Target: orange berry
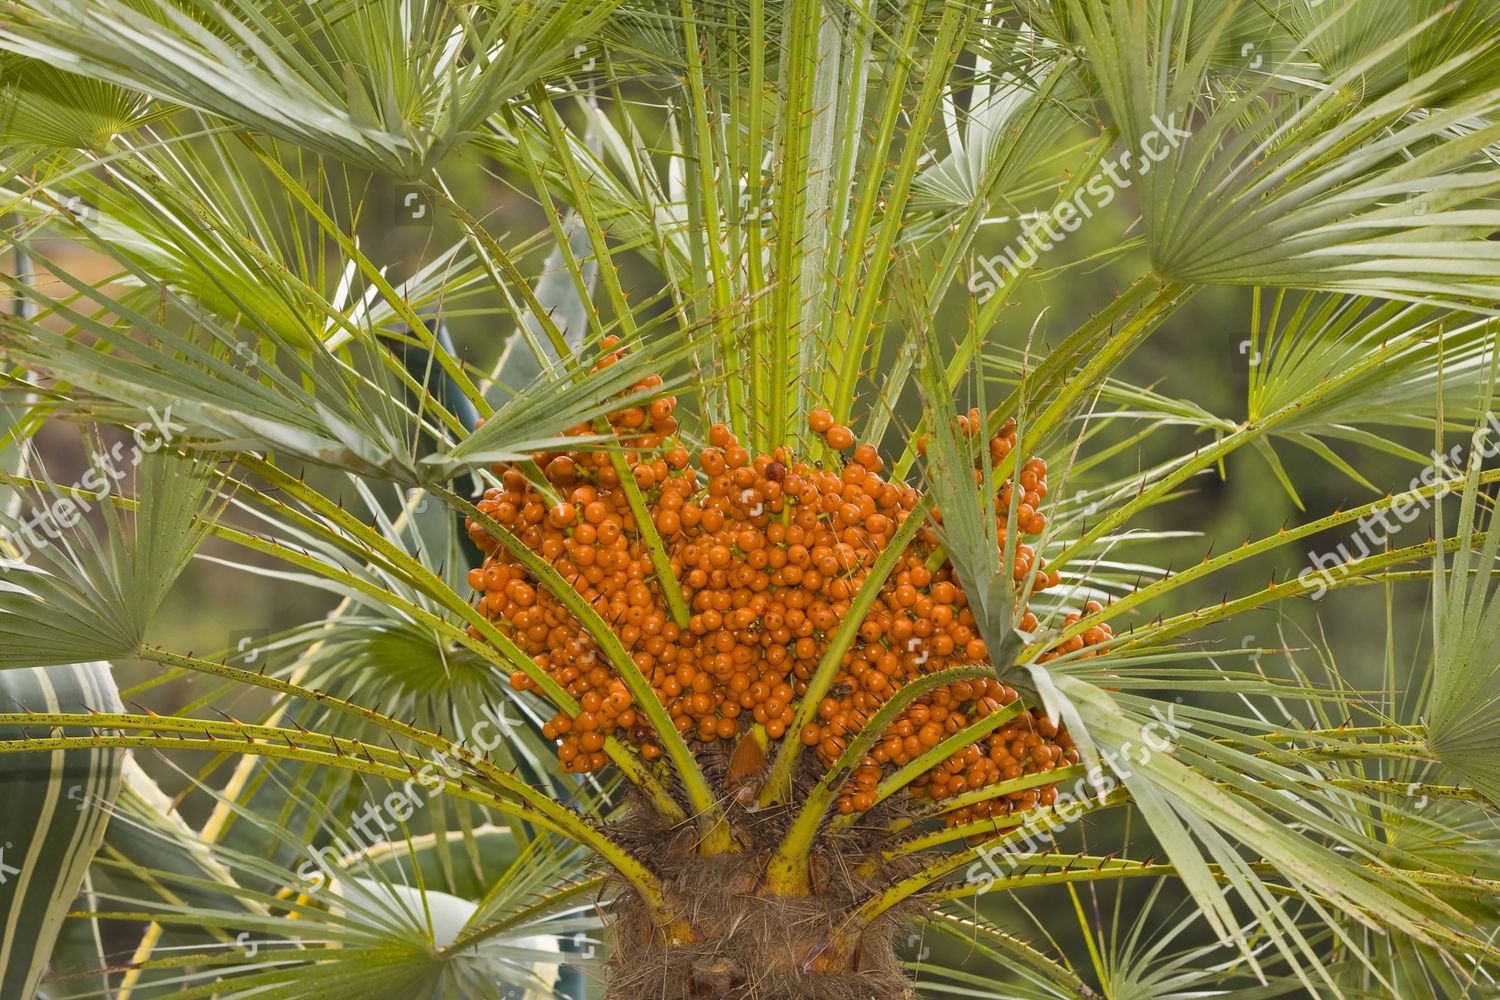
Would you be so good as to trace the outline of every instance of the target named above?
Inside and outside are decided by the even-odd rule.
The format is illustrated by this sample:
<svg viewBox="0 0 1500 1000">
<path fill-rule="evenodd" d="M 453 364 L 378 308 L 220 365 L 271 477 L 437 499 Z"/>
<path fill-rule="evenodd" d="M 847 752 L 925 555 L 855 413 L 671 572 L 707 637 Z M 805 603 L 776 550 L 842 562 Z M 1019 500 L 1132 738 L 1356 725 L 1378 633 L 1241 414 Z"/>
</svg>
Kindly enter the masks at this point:
<svg viewBox="0 0 1500 1000">
<path fill-rule="evenodd" d="M 576 517 L 577 511 L 575 506 L 568 502 L 563 502 L 556 505 L 549 510 L 547 517 L 548 524 L 552 527 L 561 529 L 571 525 Z"/>
</svg>

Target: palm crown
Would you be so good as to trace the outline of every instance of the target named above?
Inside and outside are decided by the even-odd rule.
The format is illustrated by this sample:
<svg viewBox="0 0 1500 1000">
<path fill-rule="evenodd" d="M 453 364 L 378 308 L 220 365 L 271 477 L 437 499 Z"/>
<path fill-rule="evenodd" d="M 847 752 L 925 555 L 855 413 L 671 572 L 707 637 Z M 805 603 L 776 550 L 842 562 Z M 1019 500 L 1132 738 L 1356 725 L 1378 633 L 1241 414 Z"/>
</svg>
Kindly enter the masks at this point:
<svg viewBox="0 0 1500 1000">
<path fill-rule="evenodd" d="M 28 876 L 1 887 L 5 995 L 545 996 L 866 996 L 1483 995 L 1493 988 L 1500 693 L 1486 451 L 1500 226 L 1495 12 L 1479 0 L 876 2 L 197 2 L 28 0 L 0 14 L 0 121 L 13 310 L 0 323 L 5 399 L 0 745 L 20 807 L 1 824 Z M 1159 510 L 1245 447 L 1299 501 L 1292 443 L 1375 497 L 1168 570 Z M 1421 631 L 1394 596 L 1429 585 L 1431 636 L 1422 661 L 1398 676 L 1394 640 L 1378 690 L 1317 679 L 1283 640 L 1216 647 L 1244 614 L 1375 585 L 1387 595 L 1392 636 Z M 1250 286 L 1245 419 L 1129 382 L 1125 366 L 1202 288 Z M 206 653 L 158 640 L 157 621 L 196 559 L 338 603 Z M 1023 305 L 1104 265 L 1127 281 L 1055 338 Z M 69 484 L 40 442 L 65 421 L 85 427 L 91 469 Z M 1421 467 L 1424 433 L 1444 456 L 1389 492 L 1361 467 L 1380 454 Z M 1007 920 L 1046 908 L 1076 912 L 1077 933 L 1030 940 Z M 1270 563 L 1270 585 L 1224 594 L 1246 566 Z M 134 660 L 150 669 L 122 694 L 107 664 Z M 1421 517 L 1430 539 L 1395 537 Z"/>
</svg>

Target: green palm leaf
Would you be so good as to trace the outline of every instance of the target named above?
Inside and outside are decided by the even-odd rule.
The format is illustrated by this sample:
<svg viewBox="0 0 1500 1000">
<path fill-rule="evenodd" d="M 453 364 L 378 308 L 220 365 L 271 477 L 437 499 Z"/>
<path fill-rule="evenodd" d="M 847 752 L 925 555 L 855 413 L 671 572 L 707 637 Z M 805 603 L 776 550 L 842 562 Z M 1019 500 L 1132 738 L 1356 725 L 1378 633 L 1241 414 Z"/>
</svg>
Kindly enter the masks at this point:
<svg viewBox="0 0 1500 1000">
<path fill-rule="evenodd" d="M 505 2 L 489 6 L 467 19 L 443 4 L 352 3 L 309 13 L 280 3 L 182 4 L 73 3 L 66 0 L 14 7 L 0 26 L 0 46 L 116 86 L 219 115 L 318 152 L 398 176 L 415 177 L 467 138 L 496 108 L 542 76 L 573 61 L 575 46 L 601 25 L 617 4 Z M 363 75 L 345 75 L 347 65 L 360 65 Z"/>
<path fill-rule="evenodd" d="M 1154 25 L 1141 5 L 1069 0 L 1070 14 L 1091 56 L 1090 65 L 1122 133 L 1127 183 L 1139 183 L 1152 259 L 1157 272 L 1194 282 L 1333 289 L 1459 302 L 1493 298 L 1500 248 L 1484 238 L 1500 225 L 1500 217 L 1485 205 L 1500 183 L 1484 150 L 1499 134 L 1491 123 L 1500 94 L 1492 88 L 1464 97 L 1451 92 L 1488 45 L 1466 50 L 1369 99 L 1361 98 L 1364 75 L 1387 67 L 1439 17 L 1417 24 L 1389 41 L 1362 35 L 1357 59 L 1304 99 L 1269 93 L 1249 83 L 1209 88 L 1217 97 L 1205 107 L 1198 97 L 1207 81 L 1203 53 L 1178 66 L 1167 64 L 1152 35 L 1184 31 L 1184 21 L 1170 16 Z M 1338 15 L 1315 28 L 1311 37 L 1333 29 Z M 1215 31 L 1223 32 L 1234 5 L 1228 5 Z"/>
<path fill-rule="evenodd" d="M 64 750 L 28 758 L 5 772 L 7 804 L 0 821 L 0 921 L 4 928 L 0 938 L 0 991 L 27 1000 L 35 994 L 51 960 L 53 946 L 88 871 L 88 865 L 104 836 L 111 808 L 120 788 L 122 751 L 103 748 Z M 0 671 L 0 697 L 10 710 L 118 712 L 122 709 L 108 663 L 93 662 Z M 82 729 L 64 730 L 71 735 L 84 735 Z"/>
</svg>

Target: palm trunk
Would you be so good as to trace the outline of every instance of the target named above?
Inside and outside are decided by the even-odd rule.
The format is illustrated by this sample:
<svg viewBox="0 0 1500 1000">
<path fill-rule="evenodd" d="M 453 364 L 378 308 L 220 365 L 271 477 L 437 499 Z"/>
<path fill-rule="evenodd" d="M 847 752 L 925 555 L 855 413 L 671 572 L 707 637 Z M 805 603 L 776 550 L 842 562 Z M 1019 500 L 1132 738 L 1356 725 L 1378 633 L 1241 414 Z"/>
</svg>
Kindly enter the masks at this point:
<svg viewBox="0 0 1500 1000">
<path fill-rule="evenodd" d="M 645 808 L 636 808 L 613 833 L 636 846 L 666 887 L 669 908 L 683 917 L 684 930 L 673 939 L 627 886 L 618 891 L 610 922 L 614 949 L 607 1000 L 910 1000 L 916 995 L 895 951 L 904 916 L 898 912 L 880 919 L 850 940 L 853 911 L 891 881 L 891 865 L 861 870 L 859 860 L 878 855 L 891 836 L 881 832 L 890 817 L 871 814 L 868 826 L 820 842 L 811 860 L 811 890 L 805 895 L 783 897 L 768 887 L 767 866 L 794 813 L 795 807 L 747 808 L 754 796 L 734 794 L 736 782 L 722 776 L 722 751 L 696 747 L 733 828 L 735 851 L 704 857 L 693 825 L 666 831 L 649 820 Z"/>
</svg>

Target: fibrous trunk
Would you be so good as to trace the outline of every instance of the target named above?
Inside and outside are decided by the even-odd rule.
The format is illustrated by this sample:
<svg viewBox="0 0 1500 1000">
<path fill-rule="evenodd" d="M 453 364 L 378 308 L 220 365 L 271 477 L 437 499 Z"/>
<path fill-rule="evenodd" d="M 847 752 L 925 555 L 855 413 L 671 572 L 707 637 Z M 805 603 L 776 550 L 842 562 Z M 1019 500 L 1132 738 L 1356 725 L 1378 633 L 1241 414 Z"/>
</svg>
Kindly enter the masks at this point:
<svg viewBox="0 0 1500 1000">
<path fill-rule="evenodd" d="M 691 824 L 675 833 L 655 827 L 644 809 L 634 812 L 615 833 L 633 843 L 663 879 L 672 908 L 683 915 L 691 933 L 677 938 L 659 924 L 628 887 L 620 887 L 611 910 L 610 1000 L 908 1000 L 916 995 L 896 953 L 906 913 L 892 913 L 851 934 L 851 917 L 858 904 L 890 883 L 892 865 L 864 869 L 859 863 L 890 842 L 890 836 L 856 828 L 821 845 L 812 859 L 813 885 L 806 895 L 780 896 L 767 883 L 767 864 L 791 814 L 790 808 L 748 809 L 732 796 L 723 802 L 740 848 L 731 852 L 703 858 Z"/>
</svg>

